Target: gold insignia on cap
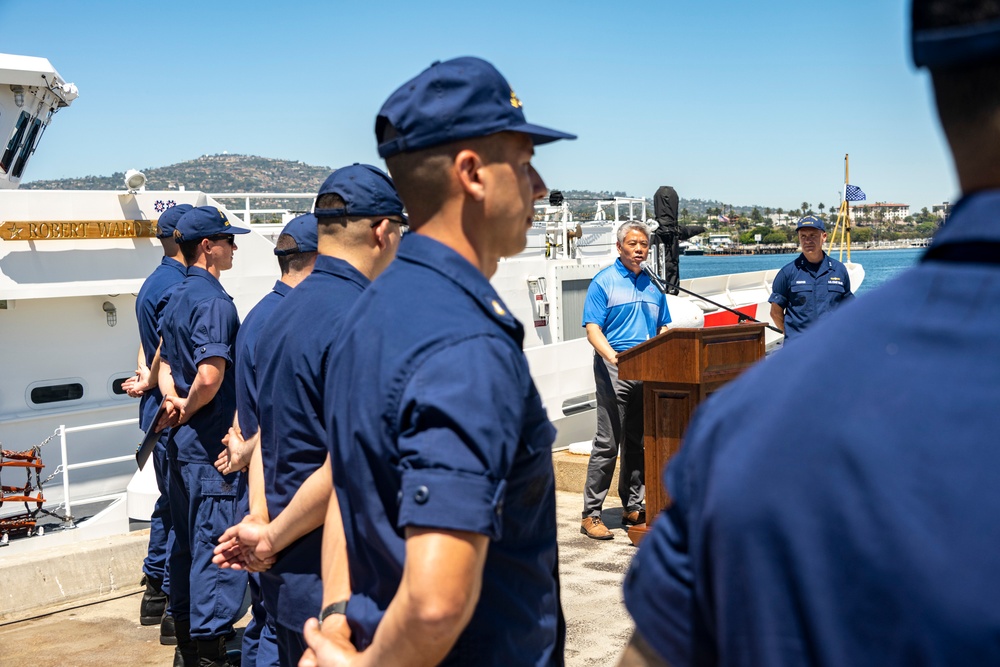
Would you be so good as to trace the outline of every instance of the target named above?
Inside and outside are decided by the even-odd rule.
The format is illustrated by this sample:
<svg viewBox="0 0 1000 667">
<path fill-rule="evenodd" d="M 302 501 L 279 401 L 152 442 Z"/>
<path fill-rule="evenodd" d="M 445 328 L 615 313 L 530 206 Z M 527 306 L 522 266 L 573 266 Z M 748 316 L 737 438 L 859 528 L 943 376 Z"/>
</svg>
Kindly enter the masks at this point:
<svg viewBox="0 0 1000 667">
<path fill-rule="evenodd" d="M 502 316 L 506 315 L 506 312 L 502 305 L 496 300 L 492 300 L 492 305 L 497 315 Z"/>
<path fill-rule="evenodd" d="M 510 102 L 513 108 L 519 108 L 523 107 L 523 103 L 519 99 L 513 90 L 511 90 L 510 95 Z"/>
</svg>

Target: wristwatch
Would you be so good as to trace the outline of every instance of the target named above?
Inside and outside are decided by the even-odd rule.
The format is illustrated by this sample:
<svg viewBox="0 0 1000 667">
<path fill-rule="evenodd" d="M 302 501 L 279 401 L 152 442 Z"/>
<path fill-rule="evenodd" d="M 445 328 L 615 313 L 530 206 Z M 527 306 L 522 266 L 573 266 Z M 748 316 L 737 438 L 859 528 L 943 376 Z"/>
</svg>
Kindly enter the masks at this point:
<svg viewBox="0 0 1000 667">
<path fill-rule="evenodd" d="M 331 604 L 325 607 L 321 612 L 319 616 L 319 624 L 322 626 L 323 621 L 328 617 L 335 614 L 344 615 L 346 611 L 348 600 L 345 599 Z"/>
</svg>

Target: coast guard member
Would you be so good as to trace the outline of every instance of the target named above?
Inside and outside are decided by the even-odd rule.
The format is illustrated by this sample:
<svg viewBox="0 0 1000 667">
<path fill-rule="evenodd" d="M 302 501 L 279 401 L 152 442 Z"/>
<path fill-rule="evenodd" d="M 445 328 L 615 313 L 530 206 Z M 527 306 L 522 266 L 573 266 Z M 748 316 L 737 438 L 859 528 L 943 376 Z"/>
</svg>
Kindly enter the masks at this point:
<svg viewBox="0 0 1000 667">
<path fill-rule="evenodd" d="M 583 316 L 588 340 L 595 350 L 593 363 L 597 402 L 597 429 L 593 442 L 584 489 L 584 505 L 580 532 L 593 539 L 613 539 L 613 533 L 604 525 L 601 515 L 603 503 L 610 487 L 620 448 L 622 458 L 618 492 L 623 506 L 622 525 L 629 526 L 645 523 L 644 499 L 643 390 L 641 382 L 618 379 L 617 355 L 655 336 L 664 330 L 671 320 L 665 297 L 639 266 L 648 258 L 649 233 L 644 223 L 630 222 L 618 227 L 616 245 L 619 255 L 614 264 L 598 272 L 588 287 Z"/>
<path fill-rule="evenodd" d="M 140 430 L 147 431 L 151 426 L 163 397 L 158 386 L 158 355 L 160 338 L 157 328 L 160 313 L 157 308 L 162 299 L 185 279 L 186 268 L 181 251 L 173 236 L 177 220 L 193 207 L 186 203 L 167 208 L 157 220 L 157 237 L 163 248 L 164 255 L 160 264 L 144 282 L 136 298 L 136 312 L 140 341 L 140 361 L 135 378 L 131 378 L 122 385 L 131 397 L 140 397 Z M 150 519 L 150 537 L 148 551 L 143 567 L 145 589 L 140 606 L 140 624 L 145 625 L 161 624 L 160 642 L 166 644 L 174 643 L 173 620 L 166 612 L 169 589 L 169 571 L 167 564 L 170 543 L 174 539 L 167 494 L 167 479 L 166 445 L 169 433 L 163 431 L 153 451 L 152 459 L 159 494 Z"/>
<path fill-rule="evenodd" d="M 338 600 L 337 591 L 324 590 L 323 631 L 312 618 L 305 633 L 311 648 L 300 664 L 446 665 L 562 665 L 565 628 L 559 599 L 554 482 L 550 448 L 554 435 L 522 352 L 523 329 L 489 283 L 500 258 L 521 252 L 533 219 L 533 202 L 545 196 L 546 186 L 531 164 L 534 145 L 573 136 L 526 123 L 521 101 L 500 73 L 486 61 L 467 57 L 434 64 L 388 97 L 376 120 L 377 141 L 408 212 L 412 233 L 403 238 L 397 259 L 359 299 L 348 314 L 327 368 L 327 423 L 334 487 L 341 507 L 350 567 L 351 598 Z M 338 628 L 327 632 L 327 624 L 345 612 L 353 646 Z"/>
<path fill-rule="evenodd" d="M 324 383 L 326 366 L 346 313 L 368 286 L 394 259 L 405 220 L 402 203 L 389 177 L 375 166 L 357 164 L 334 171 L 321 186 L 316 201 L 320 254 L 312 275 L 284 300 L 260 334 L 268 349 L 257 349 L 260 384 L 261 449 L 268 509 L 275 520 L 264 528 L 245 522 L 224 534 L 217 552 L 224 553 L 231 537 L 263 559 L 282 551 L 274 566 L 260 574 L 266 602 L 275 614 L 281 666 L 295 667 L 306 648 L 301 631 L 306 620 L 320 611 L 323 591 L 322 573 L 323 525 L 330 504 L 332 480 L 328 457 L 324 406 L 331 403 L 333 394 L 350 390 L 350 383 L 336 388 Z M 343 554 L 343 530 L 338 528 L 329 535 L 330 543 Z M 351 593 L 346 575 L 339 580 L 341 599 Z"/>
<path fill-rule="evenodd" d="M 160 322 L 161 346 L 161 385 L 173 388 L 164 392 L 167 410 L 158 423 L 158 428 L 173 427 L 168 442 L 170 506 L 176 535 L 169 562 L 172 575 L 170 607 L 176 626 L 177 645 L 175 666 L 217 667 L 226 664 L 224 638 L 237 618 L 247 585 L 246 573 L 219 569 L 211 563 L 213 543 L 225 528 L 236 522 L 239 488 L 244 482 L 241 472 L 222 475 L 213 465 L 222 449 L 222 440 L 232 423 L 235 412 L 234 346 L 239 324 L 236 308 L 218 280 L 220 273 L 232 267 L 236 234 L 249 233 L 248 229 L 231 226 L 224 213 L 209 205 L 192 209 L 179 218 L 175 234 L 188 265 L 186 279 L 175 290 L 163 310 Z"/>
<path fill-rule="evenodd" d="M 236 339 L 236 362 L 235 369 L 237 416 L 236 423 L 224 440 L 227 446 L 220 454 L 215 466 L 223 474 L 245 469 L 252 462 L 257 464 L 248 471 L 248 484 L 243 489 L 248 492 L 240 499 L 239 516 L 253 514 L 265 522 L 269 519 L 263 492 L 263 483 L 259 452 L 258 369 L 255 351 L 261 332 L 285 297 L 311 273 L 317 257 L 317 221 L 311 213 L 291 219 L 278 237 L 274 253 L 277 257 L 281 276 L 271 291 L 260 300 L 248 314 L 240 326 Z M 245 667 L 265 667 L 279 664 L 273 610 L 268 612 L 261 593 L 258 573 L 251 573 L 249 579 L 253 615 L 244 632 L 241 664 Z M 259 492 L 251 497 L 249 487 Z"/>
<path fill-rule="evenodd" d="M 849 275 L 845 266 L 825 253 L 823 247 L 827 237 L 823 221 L 818 217 L 810 215 L 800 219 L 796 228 L 802 252 L 794 261 L 784 266 L 774 279 L 769 300 L 771 304 L 771 318 L 776 327 L 784 331 L 786 342 L 795 339 L 808 327 L 840 305 L 854 298 L 851 288 Z"/>
<path fill-rule="evenodd" d="M 940 119 L 953 156 L 963 196 L 918 266 L 816 325 L 800 343 L 758 365 L 719 392 L 696 415 L 678 456 L 669 465 L 664 479 L 674 504 L 657 518 L 634 559 L 625 583 L 625 600 L 638 628 L 626 658 L 630 665 L 781 665 L 924 666 L 1000 664 L 1000 533 L 997 473 L 1000 468 L 1000 336 L 1000 119 L 1000 5 L 994 2 L 913 0 L 913 60 L 930 69 Z M 804 433 L 776 415 L 798 415 L 812 405 L 818 418 Z M 762 388 L 773 388 L 765 406 L 761 404 Z"/>
</svg>

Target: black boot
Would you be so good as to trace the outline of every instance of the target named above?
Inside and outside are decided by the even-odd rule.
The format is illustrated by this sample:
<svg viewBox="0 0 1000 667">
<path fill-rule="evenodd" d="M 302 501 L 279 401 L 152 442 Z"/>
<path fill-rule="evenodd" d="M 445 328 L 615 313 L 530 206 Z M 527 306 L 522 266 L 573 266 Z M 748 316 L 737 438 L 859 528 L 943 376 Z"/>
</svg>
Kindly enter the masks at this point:
<svg viewBox="0 0 1000 667">
<path fill-rule="evenodd" d="M 198 640 L 197 643 L 199 660 L 198 667 L 233 667 L 240 665 L 240 653 L 237 651 L 227 652 L 224 637 L 219 637 L 211 640 Z"/>
<path fill-rule="evenodd" d="M 176 645 L 174 656 L 173 667 L 199 667 L 198 645 L 190 638 L 190 622 L 184 622 L 177 620 L 174 623 Z"/>
<path fill-rule="evenodd" d="M 160 623 L 160 638 L 159 640 L 161 645 L 177 645 L 177 640 L 175 630 L 175 623 L 173 618 L 169 613 L 165 611 Z"/>
<path fill-rule="evenodd" d="M 167 600 L 166 596 L 162 590 L 162 581 L 144 575 L 140 583 L 146 587 L 142 597 L 140 607 L 140 624 L 144 626 L 155 625 L 159 624 L 166 609 Z"/>
</svg>

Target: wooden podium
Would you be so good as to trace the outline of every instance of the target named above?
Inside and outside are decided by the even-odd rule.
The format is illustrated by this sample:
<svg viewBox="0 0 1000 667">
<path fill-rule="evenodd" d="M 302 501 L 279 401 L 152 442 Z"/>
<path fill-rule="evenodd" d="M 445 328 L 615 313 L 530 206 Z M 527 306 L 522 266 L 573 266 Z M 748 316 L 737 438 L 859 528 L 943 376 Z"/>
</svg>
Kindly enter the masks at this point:
<svg viewBox="0 0 1000 667">
<path fill-rule="evenodd" d="M 662 473 L 667 463 L 679 450 L 682 439 L 696 406 L 711 394 L 764 356 L 765 349 L 764 324 L 751 323 L 738 325 L 703 328 L 682 328 L 672 329 L 618 355 L 618 374 L 620 379 L 643 381 L 645 471 L 646 489 L 646 524 L 630 527 L 628 534 L 633 544 L 638 544 L 658 512 L 668 504 L 669 498 L 662 484 Z"/>
</svg>

